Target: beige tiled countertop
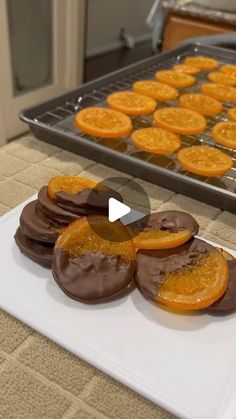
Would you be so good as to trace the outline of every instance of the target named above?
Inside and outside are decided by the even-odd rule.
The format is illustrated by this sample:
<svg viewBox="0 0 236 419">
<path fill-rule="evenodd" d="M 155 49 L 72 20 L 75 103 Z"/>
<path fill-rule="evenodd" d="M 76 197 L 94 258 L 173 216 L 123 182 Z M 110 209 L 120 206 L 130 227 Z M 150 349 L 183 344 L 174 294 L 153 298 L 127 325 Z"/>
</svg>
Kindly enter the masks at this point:
<svg viewBox="0 0 236 419">
<path fill-rule="evenodd" d="M 162 419 L 173 418 L 173 416 L 106 376 L 83 361 L 48 340 L 1 310 L 0 313 L 0 419 L 46 419 L 50 418 L 61 419 L 103 419 L 107 418 L 116 419 Z M 39 141 L 29 136 L 14 142 L 0 149 L 0 215 L 5 213 L 32 195 L 53 176 L 64 174 L 85 174 L 91 178 L 98 180 L 115 175 L 122 176 L 120 172 Z M 182 209 L 193 214 L 201 225 L 200 235 L 227 246 L 236 249 L 236 216 L 218 209 L 164 189 L 146 182 L 136 179 L 144 186 L 150 197 L 152 210 L 177 209 Z"/>
</svg>

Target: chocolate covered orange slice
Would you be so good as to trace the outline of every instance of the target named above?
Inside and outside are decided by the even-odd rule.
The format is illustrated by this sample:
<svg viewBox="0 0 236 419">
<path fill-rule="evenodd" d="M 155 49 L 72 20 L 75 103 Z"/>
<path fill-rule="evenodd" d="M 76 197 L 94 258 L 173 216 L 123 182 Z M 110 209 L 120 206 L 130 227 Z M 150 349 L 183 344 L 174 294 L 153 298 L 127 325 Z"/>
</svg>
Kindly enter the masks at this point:
<svg viewBox="0 0 236 419">
<path fill-rule="evenodd" d="M 49 243 L 55 243 L 58 237 L 60 231 L 63 226 L 49 219 L 45 216 L 39 214 L 37 210 L 37 202 L 36 200 L 27 204 L 23 209 L 20 218 L 20 224 L 22 232 L 27 236 L 32 239 L 37 241 Z"/>
<path fill-rule="evenodd" d="M 48 185 L 48 192 L 51 198 L 56 202 L 58 206 L 66 210 L 79 215 L 85 214 L 85 215 L 101 213 L 99 212 L 105 213 L 108 211 L 109 199 L 112 197 L 118 200 L 122 201 L 121 195 L 117 192 L 101 183 L 97 183 L 89 179 L 77 176 L 58 176 L 51 179 Z"/>
<path fill-rule="evenodd" d="M 56 176 L 51 179 L 48 184 L 48 193 L 51 199 L 56 200 L 58 191 L 59 192 L 64 192 L 71 195 L 81 192 L 86 189 L 91 189 L 95 187 L 97 183 L 89 179 L 83 177 L 75 176 Z"/>
<path fill-rule="evenodd" d="M 133 241 L 136 248 L 141 249 L 165 249 L 174 248 L 188 241 L 192 237 L 197 234 L 199 226 L 195 219 L 190 214 L 179 211 L 165 211 L 163 212 L 155 213 L 129 225 L 130 232 L 133 237 Z"/>
<path fill-rule="evenodd" d="M 16 243 L 21 253 L 36 263 L 46 268 L 51 268 L 52 264 L 53 248 L 55 244 L 51 244 L 34 240 L 25 235 L 19 226 L 14 237 Z"/>
<path fill-rule="evenodd" d="M 80 111 L 76 114 L 75 121 L 76 125 L 85 133 L 96 137 L 107 138 L 115 138 L 127 136 L 132 131 L 132 126 L 130 118 L 126 115 L 116 110 L 96 107 L 89 107 Z"/>
<path fill-rule="evenodd" d="M 79 215 L 66 210 L 58 206 L 55 201 L 50 198 L 48 194 L 48 189 L 46 185 L 39 190 L 38 196 L 37 211 L 41 216 L 41 214 L 54 221 L 59 222 L 57 223 L 67 224 L 79 218 Z"/>
<path fill-rule="evenodd" d="M 154 112 L 153 117 L 154 123 L 158 126 L 165 129 L 178 134 L 193 135 L 201 133 L 206 129 L 206 121 L 204 117 L 198 113 L 194 111 L 187 109 L 178 108 L 172 107 L 167 108 L 163 108 Z"/>
<path fill-rule="evenodd" d="M 179 72 L 172 70 L 160 70 L 162 71 L 157 71 L 155 74 L 155 78 L 160 82 L 164 83 L 175 88 L 185 88 L 193 85 L 196 81 L 195 77 L 192 76 L 188 74 Z"/>
<path fill-rule="evenodd" d="M 212 304 L 211 306 L 207 307 L 206 311 L 210 314 L 217 315 L 226 315 L 236 311 L 236 259 L 232 258 L 230 259 L 232 260 L 227 260 L 228 267 L 229 271 L 229 282 L 226 290 L 222 297 Z"/>
<path fill-rule="evenodd" d="M 209 306 L 219 299 L 224 293 L 227 288 L 229 275 L 227 263 L 222 254 L 212 246 L 199 239 L 194 239 L 189 242 L 181 246 L 174 249 L 162 250 L 139 250 L 137 254 L 137 269 L 135 278 L 139 288 L 144 295 L 154 301 L 165 305 L 175 310 L 198 310 Z"/>
<path fill-rule="evenodd" d="M 219 122 L 213 127 L 212 132 L 212 136 L 214 140 L 218 143 L 231 148 L 236 149 L 236 122 Z"/>
<path fill-rule="evenodd" d="M 135 264 L 135 251 L 134 246 L 127 229 L 122 223 L 118 222 L 110 223 L 106 217 L 98 216 L 91 216 L 74 222 L 64 230 L 57 241 L 54 249 L 52 270 L 54 278 L 63 291 L 72 298 L 85 302 L 95 302 L 108 299 L 117 295 L 123 292 L 129 288 L 132 282 Z M 109 239 L 103 239 L 104 235 Z"/>
</svg>

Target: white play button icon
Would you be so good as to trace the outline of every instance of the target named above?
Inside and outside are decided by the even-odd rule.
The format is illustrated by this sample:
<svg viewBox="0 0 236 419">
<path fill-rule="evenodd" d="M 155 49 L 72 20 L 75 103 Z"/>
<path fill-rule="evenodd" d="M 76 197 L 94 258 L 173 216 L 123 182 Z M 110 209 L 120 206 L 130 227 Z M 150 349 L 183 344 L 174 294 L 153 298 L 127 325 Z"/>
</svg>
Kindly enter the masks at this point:
<svg viewBox="0 0 236 419">
<path fill-rule="evenodd" d="M 130 213 L 131 212 L 131 208 L 114 198 L 110 198 L 109 201 L 108 218 L 110 222 L 113 222 L 117 220 Z"/>
</svg>

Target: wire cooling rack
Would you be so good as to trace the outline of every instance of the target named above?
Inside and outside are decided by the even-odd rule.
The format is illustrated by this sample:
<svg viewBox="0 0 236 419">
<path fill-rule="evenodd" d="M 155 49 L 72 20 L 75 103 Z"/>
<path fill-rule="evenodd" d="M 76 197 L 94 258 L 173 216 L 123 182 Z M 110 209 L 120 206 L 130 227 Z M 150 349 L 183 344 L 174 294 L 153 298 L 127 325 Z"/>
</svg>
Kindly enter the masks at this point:
<svg viewBox="0 0 236 419">
<path fill-rule="evenodd" d="M 35 134 L 38 138 L 103 163 L 145 179 L 178 192 L 183 193 L 216 206 L 236 213 L 236 151 L 215 143 L 211 138 L 211 129 L 217 122 L 227 120 L 227 113 L 230 107 L 235 107 L 236 103 L 224 103 L 223 111 L 219 116 L 207 118 L 207 130 L 202 134 L 195 136 L 181 136 L 183 147 L 203 144 L 212 145 L 229 155 L 233 161 L 233 167 L 223 176 L 214 178 L 199 176 L 183 170 L 179 164 L 174 153 L 167 156 L 156 155 L 137 149 L 133 144 L 130 137 L 113 139 L 105 139 L 92 137 L 83 133 L 75 126 L 74 119 L 76 112 L 88 106 L 106 106 L 106 96 L 113 92 L 123 90 L 131 90 L 133 83 L 138 80 L 154 78 L 154 73 L 159 70 L 171 68 L 174 64 L 182 62 L 187 55 L 205 55 L 219 60 L 221 64 L 236 62 L 236 53 L 232 51 L 214 47 L 199 45 L 191 45 L 157 55 L 94 81 L 84 85 L 73 91 L 23 111 L 19 117 L 29 124 Z M 184 93 L 197 92 L 201 84 L 209 81 L 207 77 L 208 72 L 201 72 L 195 76 L 197 81 L 195 85 L 179 90 L 180 95 Z M 151 126 L 153 121 L 150 116 L 132 118 L 133 129 Z M 178 106 L 178 100 L 158 102 L 158 108 L 170 106 Z"/>
</svg>

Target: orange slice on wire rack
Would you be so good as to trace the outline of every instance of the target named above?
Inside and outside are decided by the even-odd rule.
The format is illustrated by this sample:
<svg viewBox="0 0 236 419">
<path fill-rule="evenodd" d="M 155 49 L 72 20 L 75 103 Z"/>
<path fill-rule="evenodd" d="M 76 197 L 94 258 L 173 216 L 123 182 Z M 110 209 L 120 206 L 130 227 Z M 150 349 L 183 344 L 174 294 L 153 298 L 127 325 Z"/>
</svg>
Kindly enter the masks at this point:
<svg viewBox="0 0 236 419">
<path fill-rule="evenodd" d="M 211 97 L 197 93 L 188 93 L 190 94 L 185 94 L 180 97 L 179 102 L 179 106 L 183 108 L 189 109 L 195 111 L 204 116 L 213 116 L 217 115 L 222 112 L 223 108 L 222 103 L 219 101 Z"/>
<path fill-rule="evenodd" d="M 218 71 L 220 72 L 213 72 L 208 74 L 208 79 L 213 82 L 216 83 L 225 85 L 229 86 L 233 86 L 236 85 L 236 73 L 226 73 L 222 72 Z"/>
<path fill-rule="evenodd" d="M 148 127 L 150 128 L 145 128 L 134 131 L 131 135 L 132 140 L 137 147 L 142 149 L 150 153 L 159 154 L 164 155 L 172 153 L 178 150 L 181 144 L 181 139 L 175 134 L 161 128 L 156 128 Z"/>
<path fill-rule="evenodd" d="M 127 136 L 131 132 L 132 128 L 132 124 L 130 118 L 126 115 L 118 111 L 110 109 L 95 107 L 88 107 L 78 112 L 75 117 L 75 122 L 77 126 L 85 133 L 96 137 L 107 138 L 115 138 Z"/>
<path fill-rule="evenodd" d="M 175 88 L 185 88 L 193 85 L 196 81 L 195 77 L 192 76 L 188 74 L 182 72 L 178 72 L 174 70 L 160 70 L 162 71 L 157 71 L 155 74 L 155 78 L 160 82 L 164 83 L 171 86 Z"/>
<path fill-rule="evenodd" d="M 155 100 L 160 101 L 173 100 L 177 98 L 178 96 L 178 92 L 175 88 L 153 80 L 142 80 L 138 81 L 133 84 L 133 91 L 147 96 L 150 97 Z"/>
<path fill-rule="evenodd" d="M 128 91 L 124 91 L 122 92 L 117 92 L 113 93 L 107 97 L 107 102 L 110 108 L 111 108 L 124 113 L 128 115 L 147 115 L 153 113 L 156 107 L 156 101 L 153 99 L 147 96 L 132 92 Z"/>
<path fill-rule="evenodd" d="M 213 127 L 212 132 L 212 136 L 214 140 L 218 143 L 231 148 L 236 149 L 236 122 L 219 122 Z"/>
<path fill-rule="evenodd" d="M 228 115 L 231 120 L 236 122 L 236 107 L 235 107 L 233 108 L 232 108 L 228 110 Z"/>
<path fill-rule="evenodd" d="M 198 310 L 209 306 L 219 299 L 224 293 L 227 288 L 229 275 L 227 263 L 222 254 L 216 249 L 214 249 L 194 258 L 192 264 L 182 269 L 177 270 L 177 269 L 165 274 L 156 297 L 156 301 L 173 309 L 182 310 Z"/>
<path fill-rule="evenodd" d="M 187 171 L 203 176 L 211 177 L 222 176 L 232 167 L 233 162 L 231 158 L 227 155 L 219 150 L 213 147 L 207 146 L 194 146 L 192 147 L 188 147 L 180 150 L 177 155 L 177 158 L 182 167 Z"/>
<path fill-rule="evenodd" d="M 207 71 L 208 70 L 212 70 L 216 69 L 219 65 L 219 62 L 216 60 L 212 58 L 204 56 L 193 56 L 191 57 L 186 57 L 184 61 L 184 64 L 189 65 L 195 67 L 199 68 L 198 69 Z"/>
<path fill-rule="evenodd" d="M 97 183 L 89 179 L 83 177 L 77 176 L 56 176 L 51 179 L 48 184 L 48 193 L 51 199 L 55 200 L 56 198 L 56 193 L 61 192 L 65 192 L 68 194 L 75 194 L 81 192 L 86 189 L 91 189 L 96 187 Z"/>
<path fill-rule="evenodd" d="M 154 112 L 153 116 L 154 122 L 157 126 L 178 134 L 191 135 L 195 135 L 203 132 L 206 128 L 206 121 L 204 117 L 198 113 L 192 110 L 179 108 L 170 107 L 168 108 L 163 108 Z"/>
<path fill-rule="evenodd" d="M 221 66 L 219 70 L 224 73 L 231 74 L 236 74 L 236 65 L 232 64 L 228 64 Z"/>
<path fill-rule="evenodd" d="M 191 65 L 181 64 L 176 64 L 173 66 L 173 70 L 175 70 L 175 71 L 191 75 L 195 75 L 199 73 L 201 70 L 196 67 L 190 66 Z"/>
<path fill-rule="evenodd" d="M 231 102 L 236 101 L 236 88 L 231 86 L 227 86 L 222 84 L 212 83 L 205 83 L 200 86 L 200 88 L 201 92 L 206 95 L 210 96 L 218 100 L 225 102 Z"/>
</svg>

